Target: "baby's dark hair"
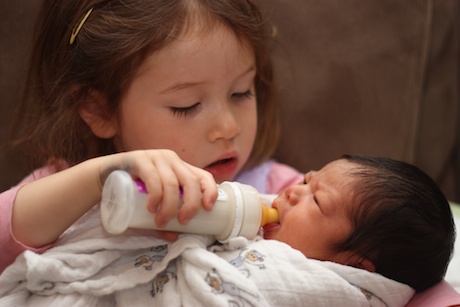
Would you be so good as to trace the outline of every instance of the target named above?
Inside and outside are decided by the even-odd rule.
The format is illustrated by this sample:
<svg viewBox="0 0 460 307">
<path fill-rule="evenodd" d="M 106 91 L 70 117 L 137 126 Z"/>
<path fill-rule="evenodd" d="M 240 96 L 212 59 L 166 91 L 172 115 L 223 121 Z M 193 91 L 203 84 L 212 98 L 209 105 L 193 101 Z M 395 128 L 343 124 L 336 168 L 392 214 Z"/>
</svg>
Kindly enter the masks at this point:
<svg viewBox="0 0 460 307">
<path fill-rule="evenodd" d="M 352 187 L 354 204 L 351 214 L 354 225 L 354 231 L 347 241 L 338 248 L 342 250 L 350 250 L 364 258 L 371 260 L 377 273 L 410 286 L 418 292 L 428 288 L 441 281 L 445 274 L 452 255 L 455 238 L 455 227 L 451 210 L 448 201 L 434 181 L 426 174 L 418 168 L 407 163 L 386 158 L 353 156 L 346 155 L 342 158 L 357 165 L 349 174 L 357 179 Z"/>
</svg>

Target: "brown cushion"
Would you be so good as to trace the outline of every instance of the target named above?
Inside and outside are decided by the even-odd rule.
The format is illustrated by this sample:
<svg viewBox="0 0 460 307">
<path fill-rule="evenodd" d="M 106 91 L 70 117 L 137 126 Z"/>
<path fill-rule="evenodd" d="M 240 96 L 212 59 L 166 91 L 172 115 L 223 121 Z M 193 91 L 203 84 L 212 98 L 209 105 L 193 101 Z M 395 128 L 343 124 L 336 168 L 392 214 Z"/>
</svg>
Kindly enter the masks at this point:
<svg viewBox="0 0 460 307">
<path fill-rule="evenodd" d="M 387 1 L 339 0 L 307 1 L 303 0 L 270 1 L 258 0 L 266 14 L 276 27 L 278 41 L 275 45 L 275 62 L 283 127 L 282 140 L 276 156 L 282 161 L 295 166 L 302 170 L 316 169 L 345 153 L 379 155 L 386 156 L 414 163 L 427 172 L 440 183 L 451 198 L 459 199 L 459 194 L 454 195 L 454 183 L 450 177 L 457 162 L 457 177 L 460 172 L 458 152 L 455 163 L 454 156 L 459 140 L 459 68 L 460 10 L 458 1 L 409 1 L 391 0 Z M 457 180 L 457 192 L 460 185 Z"/>
</svg>

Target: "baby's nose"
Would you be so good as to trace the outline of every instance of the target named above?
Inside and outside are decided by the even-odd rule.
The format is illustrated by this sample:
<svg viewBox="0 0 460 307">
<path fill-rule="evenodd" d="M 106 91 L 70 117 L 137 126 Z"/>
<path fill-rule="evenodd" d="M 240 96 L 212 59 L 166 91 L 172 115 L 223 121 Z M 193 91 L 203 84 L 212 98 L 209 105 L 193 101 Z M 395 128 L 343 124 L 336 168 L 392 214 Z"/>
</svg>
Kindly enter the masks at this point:
<svg viewBox="0 0 460 307">
<path fill-rule="evenodd" d="M 295 185 L 286 189 L 285 194 L 286 192 L 286 198 L 287 198 L 290 205 L 293 206 L 297 204 L 302 198 L 308 197 L 312 197 L 312 194 L 310 189 L 308 185 Z"/>
</svg>

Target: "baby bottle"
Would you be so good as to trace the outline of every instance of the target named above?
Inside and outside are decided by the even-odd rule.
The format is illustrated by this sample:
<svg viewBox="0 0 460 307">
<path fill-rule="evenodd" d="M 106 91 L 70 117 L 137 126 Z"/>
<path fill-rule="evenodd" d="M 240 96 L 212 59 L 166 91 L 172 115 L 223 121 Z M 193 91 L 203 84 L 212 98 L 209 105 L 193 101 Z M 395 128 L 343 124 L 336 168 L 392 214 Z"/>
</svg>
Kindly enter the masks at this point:
<svg viewBox="0 0 460 307">
<path fill-rule="evenodd" d="M 179 223 L 176 216 L 171 219 L 165 227 L 158 228 L 155 223 L 153 214 L 147 210 L 146 204 L 148 195 L 144 184 L 139 181 L 134 181 L 128 173 L 123 171 L 114 171 L 108 177 L 103 187 L 101 205 L 101 215 L 102 223 L 107 232 L 114 234 L 120 234 L 128 228 L 158 229 L 164 230 L 198 234 L 214 235 L 217 240 L 224 242 L 233 237 L 241 236 L 252 239 L 256 236 L 260 228 L 265 224 L 279 221 L 278 210 L 266 207 L 262 202 L 261 195 L 251 186 L 235 182 L 224 182 L 218 185 L 218 197 L 211 211 L 206 211 L 202 206 L 186 226 Z"/>
</svg>

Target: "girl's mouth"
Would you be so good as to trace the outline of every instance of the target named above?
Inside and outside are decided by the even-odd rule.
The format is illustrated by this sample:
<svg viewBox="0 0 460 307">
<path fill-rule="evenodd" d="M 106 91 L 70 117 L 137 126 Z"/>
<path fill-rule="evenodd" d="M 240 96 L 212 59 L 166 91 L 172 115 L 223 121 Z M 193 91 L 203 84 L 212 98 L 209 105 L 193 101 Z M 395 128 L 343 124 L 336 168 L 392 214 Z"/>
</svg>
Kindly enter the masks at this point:
<svg viewBox="0 0 460 307">
<path fill-rule="evenodd" d="M 227 163 L 233 159 L 235 158 L 227 158 L 229 159 L 225 159 L 217 161 L 209 165 L 207 168 L 211 168 L 215 166 L 218 166 L 222 164 L 226 164 Z"/>
<path fill-rule="evenodd" d="M 233 157 L 234 158 L 228 158 L 220 160 L 217 161 L 205 167 L 204 169 L 210 172 L 218 182 L 219 179 L 226 180 L 232 180 L 236 174 L 237 169 L 238 165 L 238 161 L 237 159 Z"/>
</svg>

